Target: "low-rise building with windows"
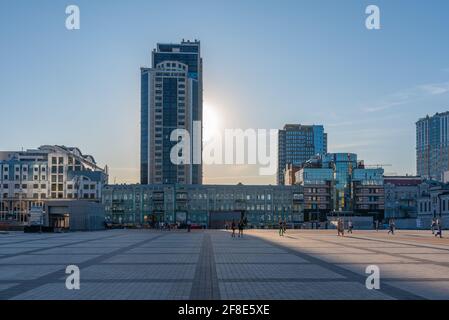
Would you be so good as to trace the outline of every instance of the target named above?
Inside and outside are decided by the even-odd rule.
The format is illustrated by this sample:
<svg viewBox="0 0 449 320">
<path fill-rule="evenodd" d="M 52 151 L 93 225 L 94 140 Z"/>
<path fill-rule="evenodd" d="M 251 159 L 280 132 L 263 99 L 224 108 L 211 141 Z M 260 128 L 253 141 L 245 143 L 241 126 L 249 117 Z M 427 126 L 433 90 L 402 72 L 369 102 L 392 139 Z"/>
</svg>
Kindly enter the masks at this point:
<svg viewBox="0 0 449 320">
<path fill-rule="evenodd" d="M 417 200 L 417 207 L 418 217 L 423 225 L 430 229 L 432 219 L 440 219 L 442 222 L 444 228 L 449 228 L 449 184 L 445 184 L 440 182 L 433 181 L 429 181 L 429 188 L 423 191 L 419 196 Z"/>
<path fill-rule="evenodd" d="M 418 213 L 418 206 L 417 201 L 420 195 L 428 190 L 428 185 L 420 176 L 384 176 L 385 190 L 385 218 L 416 218 Z"/>
<path fill-rule="evenodd" d="M 302 188 L 298 186 L 248 185 L 167 185 L 137 185 L 109 185 L 105 187 L 103 194 L 103 203 L 105 207 L 107 219 L 111 222 L 123 224 L 152 225 L 162 222 L 172 224 L 184 225 L 188 222 L 194 225 L 213 228 L 221 228 L 235 220 L 246 219 L 249 227 L 267 227 L 276 226 L 281 219 L 292 225 L 298 224 L 303 221 L 303 201 Z"/>
<path fill-rule="evenodd" d="M 0 152 L 0 224 L 26 225 L 31 207 L 44 207 L 44 202 L 55 199 L 62 200 L 81 199 L 99 202 L 102 196 L 102 190 L 107 181 L 107 167 L 103 169 L 98 166 L 92 156 L 82 154 L 78 148 L 46 145 L 35 150 L 17 151 L 10 152 L 6 151 Z"/>
</svg>

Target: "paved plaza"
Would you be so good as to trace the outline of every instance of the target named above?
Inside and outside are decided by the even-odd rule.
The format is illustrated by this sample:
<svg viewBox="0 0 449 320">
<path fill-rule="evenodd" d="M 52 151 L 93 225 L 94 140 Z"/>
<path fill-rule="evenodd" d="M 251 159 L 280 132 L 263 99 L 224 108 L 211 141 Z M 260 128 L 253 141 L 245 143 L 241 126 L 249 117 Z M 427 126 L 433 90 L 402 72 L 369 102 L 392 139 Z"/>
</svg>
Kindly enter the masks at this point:
<svg viewBox="0 0 449 320">
<path fill-rule="evenodd" d="M 436 239 L 427 231 L 413 231 L 399 230 L 395 236 L 389 236 L 386 231 L 354 231 L 353 235 L 338 238 L 334 230 L 288 230 L 284 237 L 279 237 L 277 230 L 246 230 L 243 238 L 231 238 L 230 232 L 214 230 L 185 232 L 181 231 L 126 230 L 104 231 L 51 234 L 27 234 L 15 232 L 0 235 L 0 299 L 229 299 L 449 299 L 449 239 Z M 67 290 L 65 284 L 65 267 L 74 264 L 81 269 L 81 290 Z M 368 290 L 365 286 L 365 267 L 375 264 L 380 268 L 381 290 Z"/>
</svg>

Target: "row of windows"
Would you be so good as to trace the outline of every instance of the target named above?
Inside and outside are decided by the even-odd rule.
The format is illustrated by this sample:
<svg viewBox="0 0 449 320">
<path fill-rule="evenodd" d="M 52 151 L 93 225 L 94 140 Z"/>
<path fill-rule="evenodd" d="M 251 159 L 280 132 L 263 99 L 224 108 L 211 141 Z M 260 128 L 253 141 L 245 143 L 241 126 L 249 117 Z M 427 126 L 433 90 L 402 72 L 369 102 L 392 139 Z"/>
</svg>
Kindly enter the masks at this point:
<svg viewBox="0 0 449 320">
<path fill-rule="evenodd" d="M 22 166 L 22 172 L 28 172 L 28 167 L 26 166 Z M 9 172 L 9 168 L 8 166 L 4 166 L 3 168 L 3 172 Z M 15 172 L 20 172 L 20 168 L 19 166 L 15 166 Z M 34 172 L 38 172 L 39 170 L 39 168 L 37 167 L 35 167 L 33 168 Z M 46 171 L 46 167 L 41 167 L 41 172 L 45 172 Z"/>
<path fill-rule="evenodd" d="M 28 185 L 26 184 L 21 184 L 23 185 L 17 184 L 15 184 L 14 187 L 16 189 L 27 189 L 28 187 Z M 2 185 L 3 189 L 9 189 L 9 185 L 8 184 L 4 184 Z M 33 184 L 32 188 L 34 189 L 38 189 L 39 188 L 39 184 Z M 42 189 L 46 189 L 46 184 L 41 184 L 40 187 Z"/>
<path fill-rule="evenodd" d="M 28 175 L 23 175 L 21 180 L 20 178 L 22 177 L 19 175 L 15 175 L 14 180 L 11 181 L 18 181 L 22 180 L 24 181 L 28 180 Z M 9 175 L 3 175 L 3 180 L 8 181 L 9 181 Z M 34 181 L 38 181 L 39 180 L 39 176 L 35 175 L 34 174 L 33 179 Z M 46 176 L 44 174 L 42 177 L 41 175 L 41 180 L 46 180 Z"/>
<path fill-rule="evenodd" d="M 208 199 L 223 200 L 251 200 L 264 201 L 266 200 L 271 201 L 273 198 L 272 194 L 247 194 L 219 193 L 215 194 L 210 197 L 205 193 L 192 193 L 190 200 L 204 200 Z M 114 200 L 133 200 L 133 194 L 122 193 L 118 194 L 113 192 L 112 198 L 110 194 L 105 195 L 105 200 L 111 200 L 111 198 Z M 274 197 L 277 200 L 289 200 L 292 198 L 288 195 L 278 195 Z M 187 199 L 187 196 L 182 194 L 178 194 L 176 199 Z M 143 196 L 144 200 L 150 199 L 152 197 L 144 192 Z M 138 194 L 135 194 L 136 198 L 138 198 Z"/>
<path fill-rule="evenodd" d="M 28 189 L 29 186 L 31 190 L 31 188 L 34 189 L 46 189 L 48 185 L 44 184 L 35 184 L 31 185 L 23 184 L 14 184 L 14 189 Z M 83 184 L 83 189 L 86 190 L 95 190 L 96 188 L 96 184 Z M 63 184 L 59 183 L 61 184 L 52 184 L 51 186 L 52 190 L 55 189 L 59 189 L 61 192 L 63 189 Z M 9 185 L 7 184 L 2 184 L 4 185 L 0 185 L 3 189 L 9 189 Z M 67 187 L 68 191 L 73 189 L 73 185 L 68 183 Z"/>
</svg>

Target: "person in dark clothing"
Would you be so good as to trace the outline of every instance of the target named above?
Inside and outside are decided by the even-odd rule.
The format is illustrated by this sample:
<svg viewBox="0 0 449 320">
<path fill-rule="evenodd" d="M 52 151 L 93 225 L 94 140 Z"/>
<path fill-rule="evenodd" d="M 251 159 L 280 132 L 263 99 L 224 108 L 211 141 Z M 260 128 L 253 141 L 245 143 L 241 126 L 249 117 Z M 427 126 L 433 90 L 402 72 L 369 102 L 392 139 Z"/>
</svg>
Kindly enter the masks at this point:
<svg viewBox="0 0 449 320">
<path fill-rule="evenodd" d="M 235 234 L 236 224 L 234 220 L 233 219 L 231 226 L 232 232 L 231 237 L 234 238 L 235 238 Z"/>
<path fill-rule="evenodd" d="M 238 226 L 239 230 L 239 237 L 243 237 L 244 222 L 242 218 L 239 222 Z"/>
<path fill-rule="evenodd" d="M 435 229 L 437 228 L 437 224 L 435 219 L 432 219 L 431 228 L 432 234 L 435 234 Z"/>
<path fill-rule="evenodd" d="M 389 224 L 389 229 L 388 234 L 392 233 L 390 234 L 394 235 L 395 229 L 395 223 L 393 219 L 390 219 Z"/>
<path fill-rule="evenodd" d="M 436 222 L 437 233 L 436 231 L 435 236 L 435 237 L 440 236 L 438 237 L 442 238 L 442 222 L 439 218 Z"/>
<path fill-rule="evenodd" d="M 353 229 L 353 223 L 351 219 L 348 221 L 348 234 L 351 233 L 352 235 L 353 231 L 352 233 Z"/>
</svg>

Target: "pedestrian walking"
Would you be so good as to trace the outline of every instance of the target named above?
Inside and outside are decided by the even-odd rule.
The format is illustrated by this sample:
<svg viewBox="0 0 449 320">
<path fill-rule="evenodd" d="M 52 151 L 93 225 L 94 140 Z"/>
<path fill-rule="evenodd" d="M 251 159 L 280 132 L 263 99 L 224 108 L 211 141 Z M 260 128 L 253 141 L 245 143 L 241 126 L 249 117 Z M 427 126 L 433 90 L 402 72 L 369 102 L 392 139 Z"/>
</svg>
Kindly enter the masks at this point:
<svg viewBox="0 0 449 320">
<path fill-rule="evenodd" d="M 279 220 L 278 224 L 279 230 L 279 236 L 283 236 L 283 227 L 282 220 Z"/>
<path fill-rule="evenodd" d="M 239 230 L 239 237 L 243 237 L 243 233 L 244 225 L 243 219 L 242 218 L 239 222 L 238 226 Z"/>
<path fill-rule="evenodd" d="M 437 226 L 436 219 L 432 219 L 431 228 L 432 234 L 435 234 L 435 230 Z"/>
<path fill-rule="evenodd" d="M 191 232 L 191 224 L 190 219 L 187 223 L 187 231 L 190 232 Z"/>
<path fill-rule="evenodd" d="M 352 233 L 350 234 L 354 233 L 352 232 L 353 228 L 353 223 L 351 219 L 348 221 L 348 233 Z"/>
<path fill-rule="evenodd" d="M 395 229 L 395 224 L 394 219 L 390 219 L 389 222 L 389 229 L 388 234 L 392 233 L 390 234 L 394 235 Z"/>
<path fill-rule="evenodd" d="M 435 235 L 435 237 L 440 236 L 438 237 L 442 238 L 442 221 L 439 219 L 437 219 L 436 223 L 436 227 L 438 231 L 437 232 Z"/>
<path fill-rule="evenodd" d="M 283 222 L 283 234 L 285 234 L 287 229 L 287 224 L 285 220 Z"/>
<path fill-rule="evenodd" d="M 232 222 L 231 226 L 232 232 L 231 237 L 234 238 L 235 238 L 235 234 L 236 224 L 234 220 L 232 220 Z"/>
<path fill-rule="evenodd" d="M 284 234 L 284 229 L 283 225 L 282 220 L 279 220 L 279 236 L 283 236 Z"/>
<path fill-rule="evenodd" d="M 375 229 L 377 233 L 379 230 L 379 224 L 380 224 L 379 220 L 376 220 L 375 223 Z"/>
<path fill-rule="evenodd" d="M 338 236 L 344 236 L 344 224 L 342 218 L 340 218 L 337 220 L 337 224 Z"/>
</svg>

